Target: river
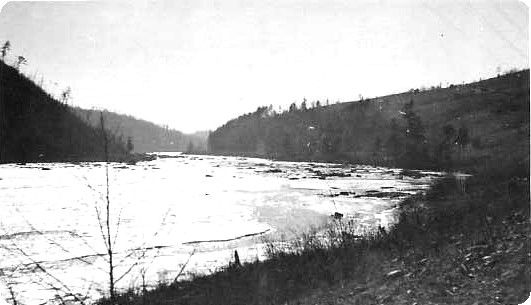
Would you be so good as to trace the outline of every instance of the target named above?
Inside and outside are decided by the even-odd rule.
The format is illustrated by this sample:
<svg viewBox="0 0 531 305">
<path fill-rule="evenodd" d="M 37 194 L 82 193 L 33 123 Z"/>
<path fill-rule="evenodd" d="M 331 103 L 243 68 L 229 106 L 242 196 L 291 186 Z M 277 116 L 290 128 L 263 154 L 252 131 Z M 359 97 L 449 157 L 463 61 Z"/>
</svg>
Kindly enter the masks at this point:
<svg viewBox="0 0 531 305">
<path fill-rule="evenodd" d="M 264 258 L 264 241 L 295 238 L 298 234 L 325 225 L 336 211 L 355 222 L 361 231 L 392 225 L 396 218 L 398 202 L 409 195 L 426 190 L 441 174 L 433 172 L 419 172 L 415 175 L 403 175 L 399 169 L 363 166 L 301 162 L 284 162 L 253 158 L 186 155 L 175 153 L 161 153 L 158 159 L 133 165 L 114 163 L 108 164 L 110 213 L 116 280 L 126 273 L 117 283 L 117 288 L 139 287 L 143 278 L 148 285 L 173 280 L 178 273 L 209 273 L 228 264 L 237 249 L 242 262 Z M 1 292 L 4 299 L 10 297 L 8 286 L 23 304 L 38 304 L 53 300 L 60 303 L 60 298 L 71 299 L 69 293 L 94 300 L 106 292 L 108 280 L 106 246 L 101 234 L 105 232 L 106 190 L 106 164 L 93 162 L 89 163 L 41 163 L 0 165 L 0 218 Z"/>
</svg>

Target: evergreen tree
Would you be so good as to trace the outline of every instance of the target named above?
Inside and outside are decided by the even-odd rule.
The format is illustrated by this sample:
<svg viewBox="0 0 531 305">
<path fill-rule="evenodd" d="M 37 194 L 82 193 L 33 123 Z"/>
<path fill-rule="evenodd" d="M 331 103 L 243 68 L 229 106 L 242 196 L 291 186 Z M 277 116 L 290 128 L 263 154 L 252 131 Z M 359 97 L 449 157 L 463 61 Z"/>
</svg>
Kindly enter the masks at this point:
<svg viewBox="0 0 531 305">
<path fill-rule="evenodd" d="M 443 126 L 443 134 L 444 136 L 443 141 L 447 144 L 451 144 L 453 141 L 456 133 L 455 128 L 450 124 L 446 124 L 448 125 Z"/>
<path fill-rule="evenodd" d="M 426 160 L 427 155 L 426 146 L 426 139 L 424 135 L 424 128 L 420 118 L 413 110 L 414 103 L 412 99 L 410 102 L 405 104 L 403 111 L 406 122 L 406 135 L 405 150 L 407 161 L 410 165 L 421 163 Z"/>
<path fill-rule="evenodd" d="M 193 153 L 195 150 L 194 145 L 192 141 L 189 141 L 187 148 L 187 152 L 189 153 Z"/>
<path fill-rule="evenodd" d="M 292 103 L 289 108 L 289 112 L 292 113 L 297 111 L 297 105 L 294 103 Z"/>
<path fill-rule="evenodd" d="M 456 143 L 462 148 L 464 148 L 470 141 L 469 137 L 468 128 L 464 126 L 463 126 L 458 129 Z"/>
<path fill-rule="evenodd" d="M 132 138 L 130 135 L 127 139 L 126 149 L 129 154 L 134 150 L 134 146 L 133 143 Z"/>
<path fill-rule="evenodd" d="M 452 147 L 454 145 L 455 141 L 456 132 L 454 128 L 451 124 L 446 124 L 442 129 L 443 136 L 441 141 L 437 149 L 437 159 L 442 167 L 448 168 L 451 167 L 451 163 Z"/>
<path fill-rule="evenodd" d="M 466 155 L 466 148 L 469 143 L 470 143 L 470 139 L 469 135 L 468 128 L 464 126 L 463 126 L 458 129 L 457 135 L 456 142 L 459 146 L 460 155 L 462 160 Z"/>
<path fill-rule="evenodd" d="M 5 56 L 6 56 L 8 51 L 11 49 L 11 45 L 9 40 L 7 40 L 2 47 L 0 52 L 1 54 L 2 60 L 4 60 Z"/>
<path fill-rule="evenodd" d="M 302 111 L 306 111 L 307 109 L 307 102 L 306 98 L 304 98 L 302 103 L 301 104 L 300 110 Z"/>
</svg>

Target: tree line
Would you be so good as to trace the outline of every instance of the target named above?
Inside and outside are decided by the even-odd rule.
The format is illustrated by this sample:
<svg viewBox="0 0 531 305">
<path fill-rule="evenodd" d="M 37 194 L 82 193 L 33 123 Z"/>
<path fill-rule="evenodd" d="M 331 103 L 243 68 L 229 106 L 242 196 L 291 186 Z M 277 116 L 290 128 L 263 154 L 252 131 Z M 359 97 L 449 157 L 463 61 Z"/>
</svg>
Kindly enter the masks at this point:
<svg viewBox="0 0 531 305">
<path fill-rule="evenodd" d="M 291 104 L 288 111 L 280 113 L 273 111 L 272 106 L 259 107 L 255 112 L 244 115 L 227 123 L 210 134 L 208 143 L 210 151 L 222 153 L 242 153 L 281 159 L 298 160 L 341 160 L 374 164 L 420 166 L 430 163 L 429 146 L 425 134 L 425 128 L 419 115 L 415 112 L 413 99 L 404 104 L 397 117 L 387 120 L 379 110 L 379 104 L 364 100 L 346 107 L 342 105 L 322 106 L 317 101 L 312 108 L 308 108 L 304 100 L 298 108 L 296 104 Z"/>
</svg>

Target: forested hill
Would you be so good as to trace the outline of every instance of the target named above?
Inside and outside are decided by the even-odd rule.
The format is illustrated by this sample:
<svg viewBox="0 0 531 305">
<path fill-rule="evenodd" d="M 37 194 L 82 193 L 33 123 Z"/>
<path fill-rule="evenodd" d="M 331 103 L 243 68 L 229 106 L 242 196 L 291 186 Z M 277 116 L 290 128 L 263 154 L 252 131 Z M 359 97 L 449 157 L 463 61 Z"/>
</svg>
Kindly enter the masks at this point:
<svg viewBox="0 0 531 305">
<path fill-rule="evenodd" d="M 230 121 L 209 135 L 209 150 L 213 153 L 250 155 L 289 160 L 331 160 L 415 168 L 443 168 L 457 165 L 464 166 L 470 160 L 485 162 L 494 162 L 508 158 L 517 158 L 528 165 L 529 159 L 529 69 L 465 85 L 453 85 L 447 88 L 432 88 L 428 90 L 412 90 L 404 93 L 327 106 L 323 106 L 317 101 L 308 106 L 306 100 L 300 105 L 292 104 L 289 111 L 277 113 L 270 107 L 260 107 L 256 111 Z"/>
<path fill-rule="evenodd" d="M 57 100 L 17 70 L 0 60 L 0 163 L 19 162 L 82 160 L 105 160 L 105 143 L 107 143 L 108 152 L 107 157 L 114 160 L 126 157 L 126 147 L 123 141 L 108 132 L 103 132 L 101 128 L 95 128 L 82 120 L 65 104 Z"/>
<path fill-rule="evenodd" d="M 115 134 L 119 134 L 126 141 L 130 138 L 135 152 L 179 151 L 186 152 L 202 152 L 206 150 L 206 143 L 207 135 L 204 131 L 192 134 L 185 134 L 179 131 L 175 130 L 127 115 L 107 111 L 103 111 L 103 115 L 108 128 Z M 88 110 L 75 107 L 75 112 L 81 119 L 93 126 L 99 126 L 100 110 Z"/>
</svg>

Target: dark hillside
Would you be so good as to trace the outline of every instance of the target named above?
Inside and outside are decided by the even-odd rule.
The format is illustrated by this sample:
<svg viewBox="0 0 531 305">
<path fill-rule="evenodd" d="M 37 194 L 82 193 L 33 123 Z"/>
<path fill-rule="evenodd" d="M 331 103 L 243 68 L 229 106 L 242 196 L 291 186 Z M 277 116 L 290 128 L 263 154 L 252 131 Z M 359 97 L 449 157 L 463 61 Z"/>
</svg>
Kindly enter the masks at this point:
<svg viewBox="0 0 531 305">
<path fill-rule="evenodd" d="M 101 129 L 93 127 L 81 120 L 74 113 L 71 108 L 55 99 L 49 94 L 14 68 L 0 61 L 0 163 L 19 162 L 82 160 L 105 160 L 104 135 Z M 104 134 L 108 140 L 109 158 L 114 159 L 122 158 L 126 153 L 125 144 L 108 132 Z"/>
<path fill-rule="evenodd" d="M 408 167 L 437 168 L 464 166 L 472 160 L 485 163 L 513 158 L 529 161 L 529 69 L 465 85 L 453 85 L 447 88 L 433 88 L 429 90 L 412 90 L 404 93 L 322 107 L 317 102 L 315 107 L 307 109 L 305 103 L 299 107 L 293 104 L 288 111 L 280 114 L 272 111 L 272 107 L 260 107 L 255 111 L 228 122 L 210 135 L 209 148 L 211 152 L 254 155 L 273 158 L 295 160 L 331 160 Z"/>
<path fill-rule="evenodd" d="M 130 136 L 135 152 L 176 151 L 180 151 L 184 152 L 192 148 L 192 150 L 198 152 L 206 150 L 206 141 L 207 135 L 199 133 L 195 134 L 185 134 L 177 130 L 171 129 L 166 126 L 160 126 L 150 122 L 133 117 L 128 115 L 120 114 L 104 110 L 103 115 L 109 127 L 109 129 L 122 136 L 126 141 Z M 99 111 L 95 110 L 88 110 L 75 107 L 75 112 L 81 119 L 93 126 L 98 126 L 99 122 Z"/>
</svg>

